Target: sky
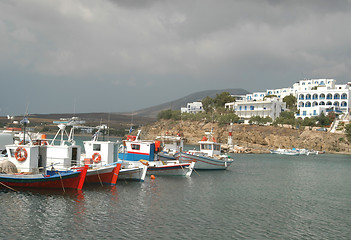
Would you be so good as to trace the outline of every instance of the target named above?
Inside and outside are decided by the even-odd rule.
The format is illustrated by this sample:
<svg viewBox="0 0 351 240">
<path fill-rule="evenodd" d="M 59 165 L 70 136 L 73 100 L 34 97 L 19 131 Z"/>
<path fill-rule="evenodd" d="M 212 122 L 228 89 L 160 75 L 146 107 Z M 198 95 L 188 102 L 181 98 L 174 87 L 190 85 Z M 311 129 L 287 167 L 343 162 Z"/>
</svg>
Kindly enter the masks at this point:
<svg viewBox="0 0 351 240">
<path fill-rule="evenodd" d="M 348 83 L 351 76 L 351 0 L 280 0 L 98 0 L 0 0 L 0 116 L 45 113 L 130 112 L 168 102 L 199 91 L 233 88 L 241 88 L 251 92 L 277 88 L 290 87 L 300 79 L 329 78 L 336 79 L 338 84 Z"/>
</svg>

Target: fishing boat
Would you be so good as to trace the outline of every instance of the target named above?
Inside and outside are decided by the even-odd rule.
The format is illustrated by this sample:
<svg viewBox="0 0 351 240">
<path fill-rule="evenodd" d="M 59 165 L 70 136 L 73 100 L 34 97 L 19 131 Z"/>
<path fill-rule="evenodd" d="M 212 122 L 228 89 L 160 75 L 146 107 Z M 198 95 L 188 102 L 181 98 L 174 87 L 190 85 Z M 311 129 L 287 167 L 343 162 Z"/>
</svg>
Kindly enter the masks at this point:
<svg viewBox="0 0 351 240">
<path fill-rule="evenodd" d="M 172 161 L 176 160 L 175 155 L 176 153 L 181 152 L 183 151 L 184 147 L 184 139 L 178 134 L 177 136 L 169 135 L 165 135 L 157 136 L 155 140 L 160 141 L 161 150 L 158 152 L 158 156 L 161 161 Z"/>
<path fill-rule="evenodd" d="M 85 166 L 80 168 L 75 171 L 67 171 L 63 172 L 55 171 L 48 171 L 44 174 L 18 173 L 12 174 L 8 174 L 0 173 L 0 187 L 4 188 L 8 188 L 14 190 L 13 188 L 21 187 L 26 188 L 39 188 L 62 189 L 74 189 L 81 190 L 83 186 L 88 167 L 89 166 Z"/>
<path fill-rule="evenodd" d="M 221 154 L 221 144 L 216 142 L 212 132 L 205 132 L 206 136 L 204 136 L 202 140 L 198 142 L 201 150 L 191 150 L 184 152 L 177 152 L 175 155 L 176 158 L 180 160 L 180 162 L 195 162 L 195 166 L 194 166 L 196 170 L 225 170 L 233 163 L 233 159 L 230 158 L 230 156 Z"/>
<path fill-rule="evenodd" d="M 161 175 L 184 176 L 191 176 L 192 170 L 193 172 L 194 163 L 180 163 L 177 159 L 173 159 L 169 161 L 160 160 L 157 153 L 159 152 L 160 148 L 160 142 L 156 141 L 140 140 L 140 131 L 139 129 L 137 136 L 133 136 L 129 135 L 126 140 L 124 140 L 121 146 L 118 157 L 126 161 L 131 162 L 138 165 L 143 165 L 147 166 L 147 175 Z"/>
<path fill-rule="evenodd" d="M 40 146 L 30 144 L 22 145 L 12 144 L 10 145 L 6 145 L 6 149 L 8 154 L 7 158 L 0 163 L 4 164 L 6 161 L 14 166 L 15 170 L 11 172 L 5 171 L 3 165 L 0 176 L 0 183 L 1 187 L 10 188 L 17 187 L 40 188 L 62 188 L 63 190 L 67 188 L 78 189 L 82 189 L 87 172 L 88 166 L 78 168 L 67 171 L 56 171 L 48 170 L 43 163 L 41 156 Z"/>
<path fill-rule="evenodd" d="M 102 158 L 95 154 L 93 154 L 90 158 L 86 156 L 82 158 L 81 147 L 77 145 L 74 139 L 74 129 L 77 128 L 77 120 L 73 119 L 72 121 L 68 121 L 62 122 L 58 124 L 59 129 L 53 140 L 49 144 L 45 145 L 46 154 L 45 157 L 46 161 L 45 165 L 51 166 L 57 170 L 63 171 L 73 169 L 82 165 L 82 163 L 89 166 L 86 176 L 86 184 L 102 184 L 115 185 L 117 181 L 121 165 L 121 162 L 109 163 L 100 160 Z M 67 125 L 73 126 L 72 127 L 68 136 L 65 130 Z M 57 136 L 62 136 L 57 144 Z M 66 133 L 67 139 L 64 136 Z M 78 121 L 79 124 L 82 121 Z"/>
<path fill-rule="evenodd" d="M 89 160 L 89 164 L 102 165 L 107 166 L 116 164 L 120 166 L 118 173 L 118 179 L 123 180 L 144 181 L 146 174 L 147 170 L 147 166 L 140 164 L 136 164 L 133 162 L 125 161 L 118 158 L 118 152 L 119 144 L 118 142 L 106 141 L 103 139 L 101 142 L 98 138 L 105 126 L 98 126 L 98 131 L 94 135 L 92 140 L 83 142 L 85 151 L 85 153 L 81 158 L 85 161 Z"/>
</svg>

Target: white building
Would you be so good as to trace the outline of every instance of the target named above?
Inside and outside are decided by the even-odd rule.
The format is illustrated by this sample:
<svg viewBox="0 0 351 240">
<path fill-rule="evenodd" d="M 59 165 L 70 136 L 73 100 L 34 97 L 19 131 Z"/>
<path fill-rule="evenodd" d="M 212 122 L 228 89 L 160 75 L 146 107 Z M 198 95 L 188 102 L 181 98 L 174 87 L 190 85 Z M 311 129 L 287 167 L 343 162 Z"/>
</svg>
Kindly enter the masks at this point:
<svg viewBox="0 0 351 240">
<path fill-rule="evenodd" d="M 312 82 L 317 80 L 306 80 L 300 81 L 299 89 L 297 91 L 297 103 L 298 109 L 300 113 L 295 115 L 297 117 L 301 117 L 301 118 L 317 116 L 322 113 L 326 114 L 330 111 L 333 111 L 337 113 L 349 113 L 350 111 L 351 98 L 350 97 L 351 90 L 350 89 L 351 83 L 346 84 L 342 85 L 336 85 L 335 80 L 331 81 L 327 80 L 322 86 L 321 81 L 318 86 L 310 87 L 309 85 L 310 81 L 315 84 L 316 83 Z"/>
<path fill-rule="evenodd" d="M 276 95 L 279 99 L 283 99 L 285 96 L 292 95 L 297 98 L 297 107 L 300 113 L 295 115 L 300 118 L 319 116 L 322 112 L 326 114 L 330 111 L 333 111 L 342 113 L 346 113 L 350 112 L 350 89 L 351 83 L 341 85 L 337 85 L 335 79 L 307 79 L 294 83 L 292 88 L 270 89 L 267 90 L 267 95 Z"/>
<path fill-rule="evenodd" d="M 202 102 L 191 102 L 193 103 L 189 103 L 188 102 L 187 107 L 182 107 L 181 109 L 181 113 L 195 113 L 193 114 L 198 113 L 204 111 L 203 109 Z"/>
<path fill-rule="evenodd" d="M 255 93 L 246 94 L 246 101 L 254 101 L 263 100 L 266 95 L 266 92 L 253 92 Z"/>
<path fill-rule="evenodd" d="M 234 102 L 225 104 L 225 108 L 229 109 L 233 109 L 236 114 L 242 119 L 247 120 L 254 116 L 266 117 L 270 117 L 274 120 L 279 116 L 281 112 L 286 110 L 286 103 L 281 101 L 277 98 L 273 97 L 274 98 L 265 98 L 264 100 L 260 100 L 248 101 L 247 100 Z"/>
</svg>

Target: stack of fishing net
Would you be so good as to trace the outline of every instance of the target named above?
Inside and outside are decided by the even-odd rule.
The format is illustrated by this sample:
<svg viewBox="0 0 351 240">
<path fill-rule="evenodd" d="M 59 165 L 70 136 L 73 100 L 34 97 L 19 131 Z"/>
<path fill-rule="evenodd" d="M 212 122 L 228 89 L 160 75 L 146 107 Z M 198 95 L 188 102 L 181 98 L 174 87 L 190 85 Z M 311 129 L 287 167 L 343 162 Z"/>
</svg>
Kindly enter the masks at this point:
<svg viewBox="0 0 351 240">
<path fill-rule="evenodd" d="M 13 173 L 17 173 L 17 168 L 15 164 L 8 160 L 3 160 L 5 161 L 0 161 L 0 173 L 4 173 L 8 174 Z"/>
</svg>

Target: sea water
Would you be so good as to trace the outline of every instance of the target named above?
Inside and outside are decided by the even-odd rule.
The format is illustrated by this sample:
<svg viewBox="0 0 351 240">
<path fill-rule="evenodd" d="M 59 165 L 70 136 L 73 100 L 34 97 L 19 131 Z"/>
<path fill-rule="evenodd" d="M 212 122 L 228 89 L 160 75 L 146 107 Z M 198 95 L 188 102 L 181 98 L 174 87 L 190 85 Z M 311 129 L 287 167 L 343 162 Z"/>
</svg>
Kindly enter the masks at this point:
<svg viewBox="0 0 351 240">
<path fill-rule="evenodd" d="M 147 177 L 146 182 L 133 182 L 119 181 L 116 186 L 85 185 L 81 192 L 56 190 L 20 190 L 16 192 L 9 190 L 0 190 L 0 239 L 179 239 L 351 239 L 351 155 L 286 156 L 269 154 L 251 155 L 233 155 L 235 162 L 226 170 L 192 172 L 192 177 L 157 177 L 153 180 Z"/>
</svg>

